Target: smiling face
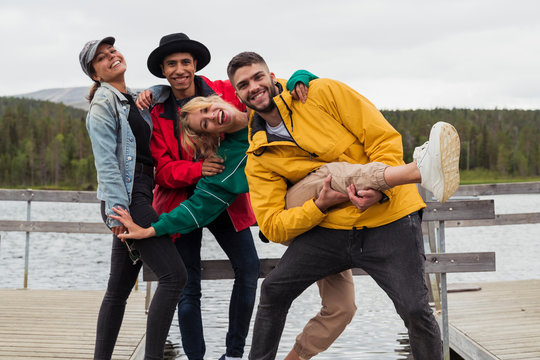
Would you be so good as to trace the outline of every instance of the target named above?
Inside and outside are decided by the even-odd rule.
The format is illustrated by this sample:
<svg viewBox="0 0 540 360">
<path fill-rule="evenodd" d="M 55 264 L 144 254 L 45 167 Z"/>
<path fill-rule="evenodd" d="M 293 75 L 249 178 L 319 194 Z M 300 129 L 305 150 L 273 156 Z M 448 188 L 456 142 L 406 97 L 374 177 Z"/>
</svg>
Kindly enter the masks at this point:
<svg viewBox="0 0 540 360">
<path fill-rule="evenodd" d="M 179 99 L 183 99 L 195 95 L 194 74 L 196 70 L 197 62 L 190 53 L 179 52 L 171 54 L 165 57 L 161 66 L 162 68 L 162 73 L 168 81 L 176 98 Z"/>
<path fill-rule="evenodd" d="M 267 113 L 271 111 L 275 108 L 275 104 L 272 98 L 277 95 L 278 91 L 275 85 L 275 75 L 269 72 L 268 67 L 263 63 L 255 63 L 250 65 L 244 66 L 237 69 L 231 80 L 238 96 L 246 106 L 260 113 Z"/>
<path fill-rule="evenodd" d="M 125 60 L 122 54 L 112 45 L 103 43 L 99 46 L 91 63 L 94 72 L 92 75 L 92 79 L 99 81 L 103 81 L 111 83 L 118 79 L 122 79 L 127 68 Z"/>
<path fill-rule="evenodd" d="M 226 102 L 216 94 L 208 97 L 195 97 L 183 106 L 178 113 L 182 129 L 181 133 L 185 145 L 194 151 L 198 151 L 205 157 L 215 154 L 219 145 L 219 140 L 223 133 L 232 133 L 247 127 L 248 121 L 247 114 L 238 110 L 232 105 Z"/>
<path fill-rule="evenodd" d="M 200 108 L 191 111 L 187 114 L 186 125 L 196 133 L 217 134 L 233 132 L 246 125 L 244 124 L 239 124 L 243 114 L 230 104 L 223 101 L 217 101 L 201 105 Z"/>
</svg>

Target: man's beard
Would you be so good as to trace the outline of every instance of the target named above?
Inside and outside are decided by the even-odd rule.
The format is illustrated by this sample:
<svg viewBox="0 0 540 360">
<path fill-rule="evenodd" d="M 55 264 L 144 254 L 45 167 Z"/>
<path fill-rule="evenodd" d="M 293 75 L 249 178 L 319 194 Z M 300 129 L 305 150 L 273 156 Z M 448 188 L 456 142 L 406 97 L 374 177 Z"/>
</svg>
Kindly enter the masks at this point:
<svg viewBox="0 0 540 360">
<path fill-rule="evenodd" d="M 277 107 L 273 99 L 270 99 L 270 101 L 268 105 L 263 109 L 255 109 L 257 112 L 262 113 L 269 113 L 271 112 Z"/>
<path fill-rule="evenodd" d="M 269 113 L 271 112 L 277 107 L 273 99 L 277 94 L 277 92 L 276 88 L 272 83 L 267 89 L 268 93 L 270 96 L 269 103 L 266 107 L 262 108 L 258 107 L 254 107 L 248 104 L 245 105 L 247 105 L 252 109 L 259 113 L 266 114 L 264 113 Z"/>
</svg>

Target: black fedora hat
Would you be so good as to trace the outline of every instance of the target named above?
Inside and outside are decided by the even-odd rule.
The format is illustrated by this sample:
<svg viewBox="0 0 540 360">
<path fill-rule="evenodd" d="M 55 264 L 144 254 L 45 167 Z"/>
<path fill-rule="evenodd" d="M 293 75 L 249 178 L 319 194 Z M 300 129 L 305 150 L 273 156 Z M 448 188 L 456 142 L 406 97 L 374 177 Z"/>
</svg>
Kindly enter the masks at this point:
<svg viewBox="0 0 540 360">
<path fill-rule="evenodd" d="M 197 66 L 196 71 L 198 71 L 205 67 L 210 61 L 211 56 L 207 47 L 201 43 L 190 39 L 185 33 L 174 33 L 162 37 L 158 46 L 149 56 L 147 62 L 147 66 L 150 72 L 157 77 L 164 78 L 161 68 L 163 60 L 168 55 L 179 52 L 187 52 L 192 54 L 197 61 Z"/>
</svg>

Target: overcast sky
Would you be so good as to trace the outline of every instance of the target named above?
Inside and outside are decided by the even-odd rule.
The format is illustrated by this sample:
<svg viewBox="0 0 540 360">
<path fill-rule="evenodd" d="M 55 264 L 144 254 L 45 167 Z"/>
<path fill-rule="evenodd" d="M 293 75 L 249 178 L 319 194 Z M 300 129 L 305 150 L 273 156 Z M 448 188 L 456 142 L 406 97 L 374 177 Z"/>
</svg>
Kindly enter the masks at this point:
<svg viewBox="0 0 540 360">
<path fill-rule="evenodd" d="M 261 54 L 278 77 L 286 78 L 297 69 L 307 69 L 322 77 L 333 78 L 345 82 L 367 97 L 381 109 L 410 109 L 443 107 L 540 109 L 540 1 L 460 0 L 394 0 L 252 0 L 128 1 L 94 0 L 88 1 L 0 0 L 0 26 L 2 54 L 0 58 L 0 96 L 25 93 L 49 88 L 90 86 L 91 81 L 82 73 L 77 57 L 86 40 L 116 36 L 116 46 L 125 55 L 128 65 L 126 80 L 129 87 L 142 88 L 164 81 L 149 74 L 146 65 L 148 54 L 157 47 L 162 35 L 182 31 L 191 38 L 206 44 L 212 55 L 211 63 L 200 73 L 214 80 L 226 78 L 226 66 L 231 57 L 242 51 L 251 50 Z"/>
</svg>

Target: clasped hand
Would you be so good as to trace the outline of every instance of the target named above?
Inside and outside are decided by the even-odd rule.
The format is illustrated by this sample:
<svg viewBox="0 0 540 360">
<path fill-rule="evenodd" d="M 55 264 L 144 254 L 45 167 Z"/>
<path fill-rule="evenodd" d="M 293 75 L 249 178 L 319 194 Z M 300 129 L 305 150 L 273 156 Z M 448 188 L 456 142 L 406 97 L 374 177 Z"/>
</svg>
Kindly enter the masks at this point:
<svg viewBox="0 0 540 360">
<path fill-rule="evenodd" d="M 112 207 L 113 211 L 119 215 L 108 215 L 112 218 L 120 221 L 127 230 L 127 231 L 115 235 L 123 241 L 126 239 L 142 239 L 151 237 L 156 235 L 154 227 L 143 228 L 135 223 L 132 218 L 128 211 L 119 207 Z"/>
<path fill-rule="evenodd" d="M 373 189 L 365 189 L 357 191 L 353 183 L 347 187 L 347 194 L 344 194 L 331 188 L 332 175 L 328 175 L 324 182 L 323 188 L 321 190 L 318 197 L 315 201 L 315 203 L 322 212 L 333 206 L 344 202 L 348 200 L 361 211 L 365 211 L 371 206 L 380 201 L 382 197 L 382 193 Z"/>
</svg>

